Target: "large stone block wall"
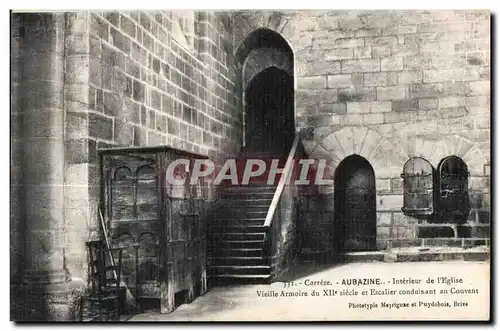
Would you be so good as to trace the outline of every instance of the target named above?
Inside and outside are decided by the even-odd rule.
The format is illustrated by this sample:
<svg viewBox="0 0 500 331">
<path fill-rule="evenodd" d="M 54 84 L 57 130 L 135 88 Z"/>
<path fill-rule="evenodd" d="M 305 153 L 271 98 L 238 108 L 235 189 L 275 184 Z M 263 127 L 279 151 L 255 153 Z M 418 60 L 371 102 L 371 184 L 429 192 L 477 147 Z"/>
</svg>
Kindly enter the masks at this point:
<svg viewBox="0 0 500 331">
<path fill-rule="evenodd" d="M 302 11 L 263 12 L 245 11 L 236 14 L 235 19 L 247 22 L 235 27 L 235 38 L 237 47 L 250 32 L 258 28 L 269 28 L 282 34 L 294 52 L 296 92 L 296 126 L 308 133 L 303 142 L 309 156 L 328 159 L 332 177 L 337 165 L 350 154 L 359 154 L 370 162 L 375 171 L 377 198 L 377 236 L 378 248 L 386 248 L 390 242 L 393 246 L 426 244 L 418 239 L 417 220 L 402 214 L 401 209 L 403 203 L 401 175 L 404 163 L 410 158 L 416 156 L 425 157 L 435 168 L 445 156 L 457 155 L 465 161 L 470 170 L 469 191 L 472 206 L 469 223 L 489 223 L 490 188 L 490 13 L 486 11 Z M 334 214 L 331 204 L 317 202 L 332 198 L 333 188 L 322 187 L 319 191 L 323 198 L 313 197 L 303 204 L 303 235 L 311 239 L 302 244 L 318 250 L 328 250 L 332 241 L 325 231 Z"/>
<path fill-rule="evenodd" d="M 240 137 L 241 115 L 238 108 L 240 96 L 236 83 L 237 70 L 232 55 L 232 36 L 229 19 L 224 20 L 222 15 L 209 12 L 197 13 L 195 17 L 195 25 L 198 31 L 194 49 L 188 49 L 177 42 L 171 33 L 172 17 L 171 12 L 111 12 L 101 13 L 91 12 L 90 19 L 89 103 L 94 114 L 90 120 L 90 136 L 92 140 L 113 145 L 128 146 L 152 146 L 164 144 L 207 156 L 210 150 L 237 150 Z"/>
<path fill-rule="evenodd" d="M 194 12 L 196 30 L 193 49 L 182 46 L 172 37 L 172 12 L 88 12 L 82 11 L 75 13 L 50 13 L 14 14 L 11 34 L 12 50 L 11 120 L 12 124 L 11 245 L 11 276 L 15 283 L 22 282 L 29 268 L 40 273 L 33 277 L 35 284 L 46 281 L 58 283 L 69 280 L 84 285 L 87 274 L 85 242 L 99 236 L 99 218 L 98 214 L 100 183 L 98 149 L 108 147 L 150 146 L 165 145 L 208 156 L 218 162 L 240 150 L 242 121 L 239 74 L 240 68 L 233 56 L 232 15 L 210 12 Z M 67 304 L 67 297 L 51 297 L 42 307 L 47 310 Z M 38 311 L 38 318 L 67 319 L 56 312 Z M 22 304 L 34 307 L 30 299 L 20 296 Z M 70 293 L 57 288 L 58 293 Z"/>
<path fill-rule="evenodd" d="M 97 149 L 106 147 L 149 146 L 165 145 L 211 157 L 218 160 L 239 150 L 241 137 L 241 121 L 239 84 L 237 78 L 238 67 L 232 56 L 231 17 L 210 12 L 195 13 L 196 36 L 193 49 L 179 44 L 172 35 L 172 12 L 135 11 L 131 12 L 89 12 L 81 31 L 88 43 L 88 59 L 81 61 L 79 69 L 87 82 L 83 88 L 84 113 L 76 112 L 67 120 L 72 125 L 67 134 L 72 138 L 67 142 L 70 163 L 75 170 L 73 179 L 88 182 L 88 188 L 78 185 L 77 191 L 88 190 L 88 199 L 79 201 L 88 205 L 87 227 L 92 234 L 98 232 L 97 210 L 99 193 Z M 76 263 L 74 270 L 79 273 L 86 256 L 75 252 Z M 85 218 L 79 217 L 80 225 Z M 84 194 L 75 193 L 75 198 Z"/>
</svg>

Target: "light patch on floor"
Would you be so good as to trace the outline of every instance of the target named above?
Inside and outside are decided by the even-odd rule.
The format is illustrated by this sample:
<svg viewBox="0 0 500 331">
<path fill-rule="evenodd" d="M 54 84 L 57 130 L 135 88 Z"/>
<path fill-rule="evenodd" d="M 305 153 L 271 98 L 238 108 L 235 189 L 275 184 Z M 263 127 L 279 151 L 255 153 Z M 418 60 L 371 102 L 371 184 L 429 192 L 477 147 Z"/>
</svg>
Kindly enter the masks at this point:
<svg viewBox="0 0 500 331">
<path fill-rule="evenodd" d="M 470 318 L 487 319 L 489 308 L 489 262 L 478 262 L 450 261 L 449 262 L 401 263 L 355 263 L 331 266 L 309 264 L 301 265 L 282 278 L 292 282 L 296 285 L 285 288 L 285 283 L 279 282 L 267 285 L 238 285 L 212 288 L 208 293 L 189 304 L 182 305 L 170 314 L 164 314 L 149 312 L 132 317 L 130 321 L 290 321 L 377 319 L 465 319 Z M 479 294 L 415 295 L 360 295 L 361 290 L 368 290 L 372 288 L 380 289 L 411 289 L 436 288 L 439 294 L 439 289 L 463 288 L 468 289 L 478 289 Z M 348 286 L 341 286 L 342 280 L 353 278 L 380 278 L 384 285 Z M 422 303 L 437 302 L 449 302 L 452 307 L 455 301 L 467 302 L 469 307 L 427 308 Z M 414 302 L 421 307 L 393 309 L 381 308 L 381 302 Z M 322 296 L 323 290 L 336 289 L 339 293 L 341 289 L 357 290 L 358 296 Z M 420 285 L 393 285 L 393 278 L 404 278 L 423 279 Z M 463 278 L 463 283 L 450 285 L 436 284 L 436 277 L 448 277 Z M 359 308 L 348 308 L 350 303 L 358 304 L 367 303 L 375 303 L 380 307 L 375 309 Z M 330 281 L 332 286 L 304 286 L 306 280 Z M 290 292 L 307 292 L 308 296 L 292 297 L 280 297 L 281 291 Z M 259 297 L 256 291 L 277 291 L 278 297 Z M 428 277 L 435 278 L 435 283 L 430 285 L 426 282 Z M 313 290 L 319 291 L 320 296 L 310 296 Z"/>
</svg>

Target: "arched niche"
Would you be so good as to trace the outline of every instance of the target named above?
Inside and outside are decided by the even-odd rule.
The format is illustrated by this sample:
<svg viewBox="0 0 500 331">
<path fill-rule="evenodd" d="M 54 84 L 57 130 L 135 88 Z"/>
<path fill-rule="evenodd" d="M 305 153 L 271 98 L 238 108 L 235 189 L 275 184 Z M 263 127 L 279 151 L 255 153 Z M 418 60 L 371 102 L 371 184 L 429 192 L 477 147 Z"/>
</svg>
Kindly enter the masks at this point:
<svg viewBox="0 0 500 331">
<path fill-rule="evenodd" d="M 117 168 L 114 173 L 113 179 L 117 181 L 127 180 L 132 178 L 132 174 L 131 170 L 127 167 L 126 166 L 122 166 L 118 168 Z"/>
<path fill-rule="evenodd" d="M 282 35 L 275 31 L 271 29 L 267 28 L 258 28 L 248 34 L 241 44 L 239 46 L 235 54 L 238 61 L 243 64 L 245 60 L 252 51 L 259 48 L 269 48 L 273 49 L 282 50 L 288 53 L 293 57 L 293 52 L 289 44 Z"/>
<path fill-rule="evenodd" d="M 147 180 L 154 179 L 155 177 L 155 173 L 154 168 L 148 165 L 144 165 L 140 167 L 139 167 L 136 172 L 136 175 L 139 180 Z"/>
<path fill-rule="evenodd" d="M 403 179 L 403 189 L 404 193 L 402 210 L 405 214 L 413 216 L 424 216 L 433 214 L 434 210 L 434 178 L 433 176 L 434 170 L 431 164 L 426 159 L 419 157 L 413 157 L 407 161 L 403 167 L 403 171 L 401 175 Z"/>
<path fill-rule="evenodd" d="M 244 107 L 244 145 L 246 151 L 255 152 L 269 152 L 277 154 L 286 154 L 291 146 L 295 133 L 294 68 L 293 70 L 294 57 L 293 52 L 288 43 L 279 33 L 267 28 L 259 28 L 249 34 L 239 47 L 236 53 L 236 57 L 242 66 L 242 84 Z"/>
</svg>

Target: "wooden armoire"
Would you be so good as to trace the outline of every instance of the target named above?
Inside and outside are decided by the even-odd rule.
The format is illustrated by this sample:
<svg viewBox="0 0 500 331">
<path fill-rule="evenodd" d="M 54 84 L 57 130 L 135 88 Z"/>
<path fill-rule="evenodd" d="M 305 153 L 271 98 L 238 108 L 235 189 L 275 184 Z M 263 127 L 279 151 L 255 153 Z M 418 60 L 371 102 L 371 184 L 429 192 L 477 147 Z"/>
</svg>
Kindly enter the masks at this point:
<svg viewBox="0 0 500 331">
<path fill-rule="evenodd" d="M 101 209 L 104 215 L 107 233 L 113 247 L 124 247 L 122 277 L 130 292 L 135 295 L 138 302 L 157 302 L 162 313 L 172 312 L 176 306 L 176 297 L 180 297 L 189 302 L 197 296 L 205 293 L 207 289 L 205 226 L 207 199 L 209 188 L 203 178 L 191 186 L 190 179 L 191 171 L 182 165 L 175 168 L 173 172 L 177 177 L 186 179 L 185 185 L 171 185 L 166 176 L 169 165 L 175 160 L 188 159 L 191 167 L 196 159 L 206 159 L 206 157 L 166 147 L 151 147 L 147 148 L 129 148 L 107 149 L 100 151 L 101 176 Z"/>
</svg>

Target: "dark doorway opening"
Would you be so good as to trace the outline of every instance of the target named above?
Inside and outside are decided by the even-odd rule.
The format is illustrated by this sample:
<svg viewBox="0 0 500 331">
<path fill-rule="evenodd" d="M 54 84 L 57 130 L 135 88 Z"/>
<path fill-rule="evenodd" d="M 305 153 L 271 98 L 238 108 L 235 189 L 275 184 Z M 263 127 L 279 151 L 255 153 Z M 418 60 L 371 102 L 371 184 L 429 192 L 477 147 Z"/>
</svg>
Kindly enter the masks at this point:
<svg viewBox="0 0 500 331">
<path fill-rule="evenodd" d="M 367 251 L 376 250 L 376 203 L 375 178 L 373 169 L 369 162 L 364 158 L 358 155 L 351 155 L 343 160 L 336 169 L 334 182 L 335 206 L 334 246 L 338 252 Z"/>
<path fill-rule="evenodd" d="M 293 77 L 283 70 L 274 67 L 270 67 L 257 74 L 250 82 L 245 92 L 246 116 L 246 147 L 247 151 L 256 152 L 266 151 L 271 153 L 282 154 L 288 152 L 293 141 L 295 128 L 294 121 L 294 94 Z"/>
<path fill-rule="evenodd" d="M 445 158 L 439 163 L 437 170 L 439 175 L 437 178 L 439 182 L 439 208 L 440 217 L 440 221 L 444 223 L 451 222 L 462 223 L 466 222 L 471 208 L 468 193 L 468 182 L 469 172 L 466 163 L 459 157 L 453 155 Z"/>
</svg>

